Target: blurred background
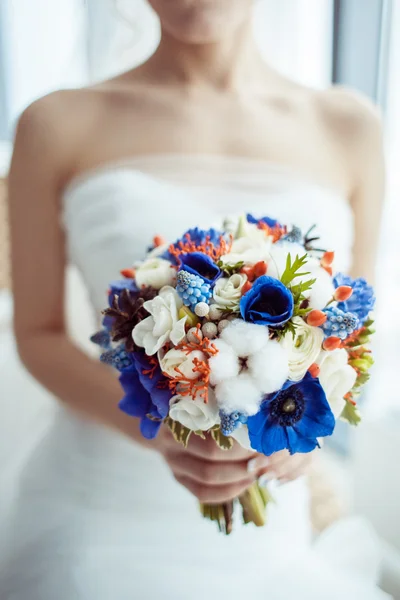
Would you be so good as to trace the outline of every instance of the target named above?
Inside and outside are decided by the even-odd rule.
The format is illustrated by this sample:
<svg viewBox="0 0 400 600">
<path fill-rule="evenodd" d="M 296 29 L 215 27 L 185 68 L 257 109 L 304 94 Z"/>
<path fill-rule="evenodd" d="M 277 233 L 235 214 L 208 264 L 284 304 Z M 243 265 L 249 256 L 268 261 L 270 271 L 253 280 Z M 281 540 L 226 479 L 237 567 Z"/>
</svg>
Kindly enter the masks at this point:
<svg viewBox="0 0 400 600">
<path fill-rule="evenodd" d="M 309 86 L 323 89 L 333 83 L 356 88 L 378 104 L 382 111 L 385 134 L 388 171 L 388 181 L 380 248 L 376 268 L 378 304 L 376 314 L 375 366 L 371 383 L 363 399 L 363 425 L 355 430 L 344 429 L 323 453 L 311 479 L 313 520 L 316 529 L 321 530 L 340 516 L 354 511 L 366 516 L 374 525 L 387 549 L 386 587 L 400 599 L 400 471 L 396 463 L 400 452 L 400 391 L 397 382 L 397 370 L 400 363 L 400 320 L 393 317 L 400 302 L 400 263 L 397 243 L 400 225 L 400 171 L 397 164 L 400 158 L 400 0 L 258 0 L 255 7 L 254 31 L 259 45 L 267 60 L 289 76 Z M 12 333 L 12 297 L 9 265 L 5 183 L 11 154 L 14 128 L 21 111 L 37 98 L 53 90 L 90 84 L 138 64 L 150 55 L 157 46 L 160 31 L 156 19 L 143 0 L 1 0 L 0 5 L 0 464 L 3 471 L 12 470 L 20 459 L 17 442 L 26 427 L 40 431 L 51 400 L 24 371 L 18 360 Z M 86 340 L 94 325 L 91 310 L 81 311 L 86 288 L 72 268 L 68 277 L 68 317 L 72 334 L 82 346 L 88 347 Z M 16 417 L 19 421 L 18 432 L 15 426 Z"/>
</svg>

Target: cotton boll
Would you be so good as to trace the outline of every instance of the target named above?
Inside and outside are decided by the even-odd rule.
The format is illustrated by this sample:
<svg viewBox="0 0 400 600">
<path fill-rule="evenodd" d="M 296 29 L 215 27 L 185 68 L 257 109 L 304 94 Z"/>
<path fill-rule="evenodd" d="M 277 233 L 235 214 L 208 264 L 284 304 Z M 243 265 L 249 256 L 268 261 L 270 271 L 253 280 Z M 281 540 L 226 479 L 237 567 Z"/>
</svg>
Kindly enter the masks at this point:
<svg viewBox="0 0 400 600">
<path fill-rule="evenodd" d="M 220 351 L 217 354 L 209 359 L 209 366 L 211 370 L 210 375 L 210 381 L 211 385 L 216 385 L 222 381 L 229 378 L 236 377 L 239 373 L 239 363 L 238 358 L 234 351 L 227 343 L 220 339 L 219 339 L 214 342 L 215 347 Z"/>
<path fill-rule="evenodd" d="M 249 416 L 253 415 L 257 413 L 262 399 L 262 395 L 255 385 L 251 377 L 247 374 L 243 373 L 236 377 L 224 380 L 216 386 L 215 393 L 218 405 L 220 409 L 229 414 L 236 410 Z"/>
<path fill-rule="evenodd" d="M 251 324 L 239 319 L 237 319 L 224 329 L 221 334 L 221 338 L 231 347 L 238 356 L 244 357 L 259 351 L 269 342 L 269 335 L 268 328 L 263 326 Z"/>
<path fill-rule="evenodd" d="M 268 394 L 280 389 L 288 378 L 289 374 L 289 369 L 287 353 L 279 343 L 274 341 L 269 341 L 269 343 L 259 352 L 250 356 L 247 361 L 247 365 L 252 377 L 254 383 L 263 394 Z"/>
</svg>

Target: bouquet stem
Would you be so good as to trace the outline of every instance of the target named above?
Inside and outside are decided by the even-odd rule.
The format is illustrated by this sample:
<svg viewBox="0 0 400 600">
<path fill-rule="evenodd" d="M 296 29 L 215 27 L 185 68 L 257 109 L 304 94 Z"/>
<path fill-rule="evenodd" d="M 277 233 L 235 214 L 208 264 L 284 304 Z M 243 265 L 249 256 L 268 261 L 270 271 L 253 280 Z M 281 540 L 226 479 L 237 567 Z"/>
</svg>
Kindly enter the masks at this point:
<svg viewBox="0 0 400 600">
<path fill-rule="evenodd" d="M 230 535 L 233 529 L 233 514 L 235 504 L 240 503 L 242 510 L 243 521 L 245 524 L 249 523 L 253 523 L 258 527 L 264 526 L 266 522 L 266 507 L 273 499 L 267 489 L 262 487 L 256 482 L 236 499 L 227 503 L 213 505 L 209 504 L 201 504 L 200 509 L 203 517 L 216 522 L 220 532 Z"/>
</svg>

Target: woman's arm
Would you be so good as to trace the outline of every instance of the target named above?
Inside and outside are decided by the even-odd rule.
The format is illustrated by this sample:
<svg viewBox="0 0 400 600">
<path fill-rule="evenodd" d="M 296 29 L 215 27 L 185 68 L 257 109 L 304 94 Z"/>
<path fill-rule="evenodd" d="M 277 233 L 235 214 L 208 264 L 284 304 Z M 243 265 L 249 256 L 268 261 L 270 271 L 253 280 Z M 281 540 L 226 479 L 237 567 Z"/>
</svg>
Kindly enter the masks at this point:
<svg viewBox="0 0 400 600">
<path fill-rule="evenodd" d="M 117 380 L 112 372 L 97 361 L 91 359 L 76 348 L 66 334 L 64 318 L 64 291 L 65 259 L 64 236 L 60 226 L 59 193 L 64 181 L 73 165 L 80 142 L 79 121 L 83 118 L 82 109 L 74 113 L 74 94 L 62 93 L 47 97 L 31 106 L 23 115 L 18 126 L 9 180 L 9 202 L 12 250 L 12 264 L 15 310 L 15 333 L 20 356 L 27 369 L 49 390 L 64 403 L 88 417 L 117 429 L 138 441 L 142 441 L 138 428 L 138 422 L 124 415 L 117 406 L 121 394 Z M 68 114 L 74 114 L 74 122 L 68 123 Z"/>
<path fill-rule="evenodd" d="M 351 275 L 355 277 L 365 277 L 370 283 L 374 284 L 376 260 L 385 190 L 385 166 L 381 118 L 378 109 L 367 99 L 353 90 L 338 87 L 329 92 L 324 104 L 324 113 L 338 152 L 338 167 L 347 175 L 349 199 L 354 216 L 355 234 Z"/>
</svg>

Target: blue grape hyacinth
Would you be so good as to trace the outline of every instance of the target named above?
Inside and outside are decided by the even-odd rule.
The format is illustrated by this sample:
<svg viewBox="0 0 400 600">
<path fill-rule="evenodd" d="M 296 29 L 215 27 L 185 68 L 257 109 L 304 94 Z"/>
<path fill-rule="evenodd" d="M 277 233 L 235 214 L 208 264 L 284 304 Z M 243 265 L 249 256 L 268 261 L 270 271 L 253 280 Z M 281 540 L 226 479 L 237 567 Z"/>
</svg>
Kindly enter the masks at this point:
<svg viewBox="0 0 400 600">
<path fill-rule="evenodd" d="M 358 316 L 350 312 L 345 312 L 337 307 L 330 307 L 324 310 L 324 312 L 327 316 L 327 321 L 322 326 L 326 337 L 334 336 L 344 340 L 356 330 L 359 328 L 359 321 Z"/>
<path fill-rule="evenodd" d="M 176 289 L 182 300 L 185 306 L 194 309 L 197 304 L 201 302 L 208 303 L 211 297 L 210 285 L 205 282 L 201 277 L 190 273 L 184 270 L 180 270 L 177 275 L 177 285 Z"/>
<path fill-rule="evenodd" d="M 221 421 L 220 425 L 221 431 L 223 435 L 227 436 L 231 435 L 234 431 L 242 425 L 247 423 L 248 417 L 242 413 L 235 411 L 229 414 L 225 413 L 224 411 L 220 411 L 220 419 Z"/>
</svg>

